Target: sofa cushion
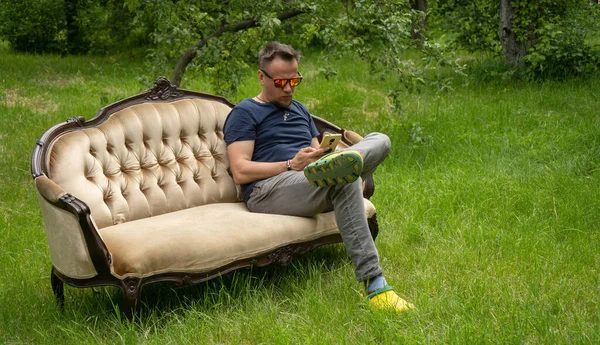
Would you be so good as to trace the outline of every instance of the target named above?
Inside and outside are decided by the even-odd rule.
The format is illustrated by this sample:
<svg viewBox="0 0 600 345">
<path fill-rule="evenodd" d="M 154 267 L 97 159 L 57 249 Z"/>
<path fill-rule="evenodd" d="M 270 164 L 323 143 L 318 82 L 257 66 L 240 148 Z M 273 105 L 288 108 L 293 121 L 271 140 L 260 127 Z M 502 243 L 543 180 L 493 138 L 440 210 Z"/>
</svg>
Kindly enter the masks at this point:
<svg viewBox="0 0 600 345">
<path fill-rule="evenodd" d="M 239 191 L 229 173 L 229 165 L 222 129 L 231 107 L 213 100 L 199 99 L 181 99 L 173 102 L 147 102 L 130 106 L 116 112 L 97 126 L 75 130 L 58 137 L 53 143 L 47 156 L 48 177 L 61 187 L 86 203 L 99 227 L 104 227 L 206 204 L 238 201 Z"/>
<path fill-rule="evenodd" d="M 181 272 L 198 273 L 207 272 L 237 261 L 260 255 L 290 244 L 312 240 L 338 232 L 333 212 L 324 213 L 310 218 L 254 213 L 249 212 L 242 202 L 205 205 L 103 228 L 99 232 L 112 256 L 113 273 L 120 277 L 129 276 L 143 277 L 165 272 Z M 372 202 L 364 199 L 367 217 L 371 217 L 376 213 Z"/>
</svg>

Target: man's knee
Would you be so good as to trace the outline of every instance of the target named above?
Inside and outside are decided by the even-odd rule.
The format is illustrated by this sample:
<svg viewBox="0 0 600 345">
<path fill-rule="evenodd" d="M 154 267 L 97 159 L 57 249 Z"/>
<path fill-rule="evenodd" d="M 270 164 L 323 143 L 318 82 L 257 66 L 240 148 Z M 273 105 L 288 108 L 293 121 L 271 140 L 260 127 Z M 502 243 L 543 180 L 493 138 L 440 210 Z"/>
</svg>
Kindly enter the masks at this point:
<svg viewBox="0 0 600 345">
<path fill-rule="evenodd" d="M 389 137 L 385 134 L 377 132 L 375 132 L 368 134 L 365 138 L 369 138 L 369 140 L 373 140 L 373 141 L 377 142 L 377 146 L 382 154 L 385 156 L 387 156 L 391 150 L 391 141 Z"/>
<path fill-rule="evenodd" d="M 382 144 L 381 145 L 383 146 L 386 156 L 391 150 L 391 141 L 389 137 L 385 134 L 381 133 L 377 133 L 378 137 Z"/>
</svg>

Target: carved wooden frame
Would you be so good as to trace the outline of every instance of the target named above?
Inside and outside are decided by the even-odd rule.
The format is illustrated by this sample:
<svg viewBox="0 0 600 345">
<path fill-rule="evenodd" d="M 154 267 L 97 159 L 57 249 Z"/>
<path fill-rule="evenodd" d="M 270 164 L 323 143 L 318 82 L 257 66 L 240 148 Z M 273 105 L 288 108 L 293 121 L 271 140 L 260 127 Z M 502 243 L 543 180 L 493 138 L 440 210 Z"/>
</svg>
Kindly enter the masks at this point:
<svg viewBox="0 0 600 345">
<path fill-rule="evenodd" d="M 239 269 L 256 266 L 261 267 L 273 264 L 285 265 L 295 256 L 304 254 L 322 245 L 342 242 L 340 234 L 329 235 L 310 241 L 284 246 L 259 256 L 234 262 L 209 272 L 195 273 L 185 273 L 179 272 L 163 273 L 141 278 L 134 277 L 118 278 L 111 273 L 111 256 L 92 221 L 89 207 L 81 200 L 67 193 L 57 201 L 46 200 L 54 206 L 69 212 L 77 218 L 81 227 L 87 248 L 97 275 L 88 279 L 77 279 L 66 276 L 52 267 L 51 276 L 51 286 L 60 307 L 64 307 L 64 283 L 79 288 L 99 286 L 115 286 L 121 289 L 124 301 L 124 310 L 128 318 L 132 319 L 134 312 L 139 306 L 142 288 L 146 285 L 157 282 L 171 282 L 178 286 L 200 283 L 223 275 Z M 64 133 L 84 128 L 94 127 L 106 120 L 113 113 L 136 104 L 147 102 L 168 102 L 184 98 L 198 98 L 218 101 L 231 107 L 235 106 L 222 97 L 177 88 L 162 76 L 156 80 L 154 87 L 142 93 L 103 107 L 91 120 L 85 121 L 83 117 L 73 117 L 48 129 L 37 142 L 32 155 L 31 172 L 34 179 L 47 173 L 45 164 L 47 151 L 55 139 Z M 342 139 L 346 144 L 351 145 L 345 138 L 343 129 L 319 117 L 313 116 L 316 126 L 320 133 L 324 131 L 342 134 Z M 368 177 L 363 195 L 369 199 L 375 190 L 372 178 Z M 376 238 L 378 231 L 376 215 L 368 220 L 371 235 Z"/>
</svg>

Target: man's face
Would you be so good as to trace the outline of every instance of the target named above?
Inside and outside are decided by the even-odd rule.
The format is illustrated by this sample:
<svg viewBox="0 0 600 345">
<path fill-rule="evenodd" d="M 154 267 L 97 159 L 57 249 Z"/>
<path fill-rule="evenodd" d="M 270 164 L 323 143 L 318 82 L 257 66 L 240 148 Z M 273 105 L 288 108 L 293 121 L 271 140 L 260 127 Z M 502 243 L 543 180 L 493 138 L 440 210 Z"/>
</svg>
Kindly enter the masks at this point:
<svg viewBox="0 0 600 345">
<path fill-rule="evenodd" d="M 258 73 L 258 78 L 262 85 L 262 94 L 268 102 L 274 103 L 277 107 L 282 108 L 288 107 L 292 101 L 295 88 L 290 86 L 289 82 L 282 88 L 275 87 L 272 79 L 268 77 L 260 70 Z M 278 79 L 276 78 L 290 79 L 298 76 L 298 61 L 294 60 L 290 61 L 286 61 L 278 57 L 276 57 L 264 70 L 273 78 Z"/>
</svg>

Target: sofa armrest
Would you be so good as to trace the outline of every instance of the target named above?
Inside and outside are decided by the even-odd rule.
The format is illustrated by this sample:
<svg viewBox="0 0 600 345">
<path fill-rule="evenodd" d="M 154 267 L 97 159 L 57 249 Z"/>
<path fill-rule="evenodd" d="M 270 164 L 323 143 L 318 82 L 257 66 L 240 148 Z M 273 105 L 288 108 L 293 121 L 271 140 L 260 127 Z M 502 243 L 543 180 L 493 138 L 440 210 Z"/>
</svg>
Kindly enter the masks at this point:
<svg viewBox="0 0 600 345">
<path fill-rule="evenodd" d="M 35 179 L 35 183 L 37 190 L 41 196 L 49 202 L 54 204 L 58 202 L 60 198 L 67 194 L 60 186 L 53 181 L 48 178 L 43 174 Z"/>
<path fill-rule="evenodd" d="M 353 131 L 349 130 L 344 130 L 343 134 L 345 141 L 346 142 L 350 145 L 352 145 L 356 144 L 361 141 L 362 141 L 363 137 L 357 133 Z"/>
<path fill-rule="evenodd" d="M 52 263 L 55 269 L 66 277 L 77 279 L 87 279 L 100 275 L 110 274 L 110 255 L 105 245 L 97 231 L 96 227 L 90 215 L 90 210 L 84 202 L 68 194 L 58 185 L 43 174 L 35 178 L 35 183 L 42 213 Z"/>
</svg>

